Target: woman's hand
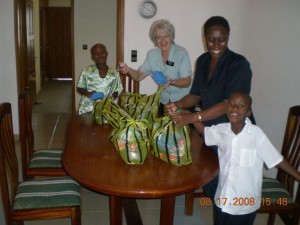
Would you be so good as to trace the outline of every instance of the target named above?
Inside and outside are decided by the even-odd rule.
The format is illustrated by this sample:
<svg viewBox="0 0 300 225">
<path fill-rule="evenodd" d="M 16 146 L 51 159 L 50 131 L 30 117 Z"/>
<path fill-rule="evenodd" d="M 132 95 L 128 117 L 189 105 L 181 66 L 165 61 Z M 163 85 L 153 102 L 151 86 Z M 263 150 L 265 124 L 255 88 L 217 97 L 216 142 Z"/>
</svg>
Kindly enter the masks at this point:
<svg viewBox="0 0 300 225">
<path fill-rule="evenodd" d="M 118 71 L 122 73 L 123 74 L 128 74 L 129 73 L 129 69 L 128 65 L 123 62 L 120 62 L 118 65 Z"/>
<path fill-rule="evenodd" d="M 194 121 L 193 113 L 187 110 L 183 110 L 180 112 L 173 112 L 173 113 L 169 115 L 174 123 L 176 127 L 184 126 L 193 123 Z"/>
<path fill-rule="evenodd" d="M 168 76 L 167 78 L 167 82 L 164 86 L 164 89 L 166 89 L 170 86 L 171 82 L 170 78 Z"/>
</svg>

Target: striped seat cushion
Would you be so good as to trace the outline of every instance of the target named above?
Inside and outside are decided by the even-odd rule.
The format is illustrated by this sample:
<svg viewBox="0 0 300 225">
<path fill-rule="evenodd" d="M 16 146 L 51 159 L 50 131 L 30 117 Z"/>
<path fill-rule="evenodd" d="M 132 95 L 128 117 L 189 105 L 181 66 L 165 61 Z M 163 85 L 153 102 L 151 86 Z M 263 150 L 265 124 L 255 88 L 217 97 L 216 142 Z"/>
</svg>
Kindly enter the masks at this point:
<svg viewBox="0 0 300 225">
<path fill-rule="evenodd" d="M 33 153 L 33 157 L 29 164 L 29 168 L 62 168 L 61 160 L 62 150 L 56 149 L 58 150 L 52 149 L 43 149 L 45 150 L 40 150 L 36 151 Z"/>
<path fill-rule="evenodd" d="M 59 207 L 70 206 L 79 206 L 81 201 L 80 192 L 80 185 L 74 180 L 70 177 L 58 177 L 56 178 L 37 178 L 26 181 L 19 184 L 18 188 L 13 205 L 14 210 L 26 209 L 45 208 Z"/>
<path fill-rule="evenodd" d="M 269 178 L 263 178 L 262 193 L 262 200 L 266 201 L 267 198 L 269 198 L 272 204 L 286 204 L 286 200 L 288 204 L 293 203 L 294 203 L 294 201 L 291 197 L 289 193 L 280 182 L 275 179 Z"/>
</svg>

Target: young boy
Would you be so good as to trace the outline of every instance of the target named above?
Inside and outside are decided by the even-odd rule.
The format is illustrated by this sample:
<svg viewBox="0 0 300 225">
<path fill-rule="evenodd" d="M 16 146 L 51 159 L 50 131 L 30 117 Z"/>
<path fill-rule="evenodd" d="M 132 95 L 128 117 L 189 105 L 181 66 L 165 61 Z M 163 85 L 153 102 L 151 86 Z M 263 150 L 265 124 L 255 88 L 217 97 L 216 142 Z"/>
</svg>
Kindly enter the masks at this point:
<svg viewBox="0 0 300 225">
<path fill-rule="evenodd" d="M 209 127 L 204 127 L 201 122 L 194 123 L 195 128 L 204 135 L 206 145 L 218 145 L 219 168 L 220 167 L 218 187 L 215 196 L 215 225 L 253 225 L 256 214 L 256 210 L 260 209 L 263 171 L 263 164 L 265 163 L 269 169 L 276 166 L 285 171 L 300 181 L 300 172 L 291 167 L 278 151 L 273 146 L 263 131 L 257 126 L 252 124 L 248 117 L 251 115 L 251 108 L 252 100 L 250 96 L 244 93 L 233 93 L 230 97 L 228 101 L 227 115 L 230 123 L 224 123 Z M 251 204 L 234 204 L 236 199 L 240 199 L 251 200 Z"/>
</svg>

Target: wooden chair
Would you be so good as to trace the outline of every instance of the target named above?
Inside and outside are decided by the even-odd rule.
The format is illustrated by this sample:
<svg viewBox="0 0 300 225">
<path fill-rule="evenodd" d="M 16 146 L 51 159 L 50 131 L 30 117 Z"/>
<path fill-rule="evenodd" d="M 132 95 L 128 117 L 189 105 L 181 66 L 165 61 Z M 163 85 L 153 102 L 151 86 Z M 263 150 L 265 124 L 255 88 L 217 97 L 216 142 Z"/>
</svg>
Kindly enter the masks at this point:
<svg viewBox="0 0 300 225">
<path fill-rule="evenodd" d="M 40 176 L 67 176 L 63 168 L 62 169 L 61 159 L 62 149 L 34 149 L 34 134 L 32 126 L 32 108 L 31 93 L 30 89 L 27 87 L 22 90 L 19 96 L 19 122 L 20 134 L 21 150 L 22 162 L 23 180 L 29 177 Z"/>
<path fill-rule="evenodd" d="M 80 187 L 78 183 L 69 177 L 60 177 L 36 178 L 25 180 L 19 184 L 18 169 L 18 164 L 15 149 L 12 119 L 11 107 L 10 103 L 2 103 L 0 106 L 0 184 L 1 194 L 6 224 L 7 225 L 15 224 L 16 220 L 20 224 L 24 224 L 24 221 L 31 220 L 67 218 L 71 218 L 71 225 L 81 225 Z"/>
<path fill-rule="evenodd" d="M 257 213 L 262 213 L 269 214 L 268 221 L 268 225 L 273 225 L 277 214 L 279 215 L 285 225 L 299 225 L 300 219 L 300 183 L 295 190 L 295 179 L 279 169 L 276 179 L 268 178 L 264 178 L 262 190 L 262 203 L 263 203 Z M 299 169 L 300 163 L 300 105 L 291 107 L 289 110 L 283 143 L 281 154 L 294 168 Z M 195 197 L 203 197 L 203 193 L 193 193 L 193 192 L 186 195 L 186 200 L 185 211 L 186 215 L 193 215 L 193 205 Z"/>
<path fill-rule="evenodd" d="M 132 80 L 132 78 L 128 75 L 121 74 L 121 76 L 120 76 L 123 87 L 123 93 L 128 92 L 140 93 L 139 92 L 139 81 L 136 81 Z"/>
<path fill-rule="evenodd" d="M 277 213 L 279 216 L 286 225 L 299 225 L 300 219 L 300 186 L 299 182 L 296 190 L 295 187 L 296 180 L 292 177 L 283 171 L 279 169 L 276 179 L 264 178 L 262 190 L 262 199 L 263 203 L 261 207 L 258 211 L 258 213 L 264 213 L 269 214 L 268 221 L 268 225 L 273 225 L 275 221 L 276 215 Z M 281 153 L 284 157 L 294 168 L 299 169 L 300 163 L 300 105 L 298 106 L 292 106 L 289 110 L 285 132 L 282 149 Z"/>
</svg>

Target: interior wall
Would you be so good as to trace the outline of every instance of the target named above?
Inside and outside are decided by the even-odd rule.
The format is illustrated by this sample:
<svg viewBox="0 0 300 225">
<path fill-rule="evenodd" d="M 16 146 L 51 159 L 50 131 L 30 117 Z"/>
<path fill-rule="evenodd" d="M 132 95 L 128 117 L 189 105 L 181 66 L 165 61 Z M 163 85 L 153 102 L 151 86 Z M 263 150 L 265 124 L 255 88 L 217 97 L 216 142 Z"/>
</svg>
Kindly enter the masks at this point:
<svg viewBox="0 0 300 225">
<path fill-rule="evenodd" d="M 229 48 L 245 56 L 250 62 L 253 73 L 252 86 L 253 110 L 258 124 L 265 132 L 277 149 L 281 150 L 282 141 L 289 107 L 299 104 L 300 74 L 300 31 L 299 27 L 300 15 L 300 0 L 255 0 L 251 1 L 243 0 L 165 0 L 155 1 L 159 10 L 155 17 L 150 19 L 144 19 L 137 13 L 141 0 L 125 0 L 125 27 L 124 54 L 125 62 L 134 68 L 138 68 L 143 62 L 149 49 L 154 47 L 148 36 L 149 27 L 153 21 L 164 18 L 168 19 L 174 24 L 176 31 L 175 42 L 188 50 L 193 65 L 198 56 L 204 52 L 201 29 L 205 21 L 213 15 L 221 15 L 227 18 L 231 27 Z M 150 94 L 156 90 L 156 86 L 150 77 L 141 82 L 140 92 Z M 138 59 L 136 63 L 130 61 L 131 50 L 138 50 Z M 274 174 L 274 170 L 270 170 L 270 175 Z"/>
<path fill-rule="evenodd" d="M 13 120 L 13 126 L 14 132 L 18 134 L 19 130 L 17 120 L 18 122 L 17 90 L 16 67 L 15 49 L 14 38 L 14 1 L 8 0 L 0 0 L 0 25 L 1 29 L 0 34 L 0 103 L 5 102 L 9 102 L 12 104 Z M 0 194 L 0 224 L 5 224 L 2 202 L 2 197 Z"/>
<path fill-rule="evenodd" d="M 13 120 L 13 128 L 15 133 L 19 134 L 18 119 L 17 89 L 16 63 L 14 31 L 14 1 L 8 0 L 0 0 L 0 25 L 1 29 L 0 34 L 0 102 L 10 102 L 12 106 Z"/>
<path fill-rule="evenodd" d="M 33 21 L 34 35 L 34 45 L 35 59 L 35 64 L 36 82 L 36 93 L 39 93 L 41 89 L 41 79 L 40 58 L 41 60 L 40 53 L 40 31 L 39 12 L 39 0 L 33 0 Z"/>
<path fill-rule="evenodd" d="M 51 7 L 70 7 L 71 5 L 71 0 L 48 0 L 48 6 Z"/>
<path fill-rule="evenodd" d="M 90 54 L 90 49 L 94 44 L 99 43 L 105 44 L 108 52 L 108 58 L 107 62 L 109 66 L 114 67 L 116 66 L 116 21 L 117 16 L 116 12 L 117 6 L 117 0 L 74 0 L 74 41 L 75 63 L 75 90 L 81 71 L 85 66 L 93 64 Z M 79 103 L 80 95 L 76 92 L 76 107 Z M 87 50 L 83 49 L 83 44 L 88 46 Z"/>
</svg>

